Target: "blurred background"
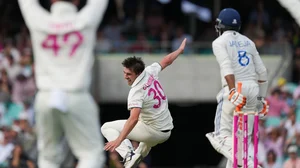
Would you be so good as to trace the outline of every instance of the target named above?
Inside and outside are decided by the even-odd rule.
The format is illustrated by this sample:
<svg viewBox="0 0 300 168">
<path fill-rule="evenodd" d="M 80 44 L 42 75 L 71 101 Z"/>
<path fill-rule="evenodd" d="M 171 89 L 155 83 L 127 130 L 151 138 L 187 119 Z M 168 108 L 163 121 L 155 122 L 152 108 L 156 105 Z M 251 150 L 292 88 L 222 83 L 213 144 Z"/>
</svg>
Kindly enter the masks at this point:
<svg viewBox="0 0 300 168">
<path fill-rule="evenodd" d="M 160 168 L 175 167 L 211 168 L 224 167 L 224 158 L 213 149 L 204 134 L 213 131 L 216 105 L 215 97 L 221 87 L 219 68 L 212 53 L 211 43 L 217 37 L 214 26 L 216 17 L 222 8 L 231 7 L 239 10 L 242 20 L 241 32 L 254 41 L 268 70 L 270 87 L 268 97 L 270 104 L 270 113 L 265 119 L 260 121 L 259 161 L 265 168 L 275 163 L 280 167 L 291 157 L 300 157 L 300 88 L 299 84 L 300 76 L 300 29 L 292 17 L 276 0 L 254 0 L 250 1 L 230 0 L 109 0 L 109 4 L 102 22 L 98 29 L 97 42 L 95 49 L 96 61 L 94 68 L 94 79 L 91 91 L 99 105 L 101 123 L 118 119 L 126 119 L 129 115 L 126 102 L 129 88 L 123 80 L 121 62 L 125 57 L 134 55 L 143 57 L 147 64 L 158 61 L 166 54 L 177 48 L 185 37 L 189 40 L 184 54 L 167 70 L 161 74 L 161 80 L 169 99 L 169 107 L 174 120 L 175 127 L 169 140 L 163 144 L 154 147 L 139 168 L 155 167 Z M 8 168 L 13 162 L 21 162 L 21 168 L 34 168 L 37 158 L 35 124 L 33 104 L 36 87 L 34 77 L 34 62 L 30 37 L 30 33 L 25 25 L 16 0 L 0 0 L 0 152 L 0 168 Z M 107 153 L 107 167 L 112 168 L 122 167 L 121 160 L 116 153 Z M 72 168 L 76 163 L 76 157 L 66 156 L 64 168 Z M 40 0 L 41 5 L 48 11 L 50 7 L 49 0 Z M 82 0 L 79 10 L 87 1 Z M 251 145 L 249 151 L 254 150 Z"/>
</svg>

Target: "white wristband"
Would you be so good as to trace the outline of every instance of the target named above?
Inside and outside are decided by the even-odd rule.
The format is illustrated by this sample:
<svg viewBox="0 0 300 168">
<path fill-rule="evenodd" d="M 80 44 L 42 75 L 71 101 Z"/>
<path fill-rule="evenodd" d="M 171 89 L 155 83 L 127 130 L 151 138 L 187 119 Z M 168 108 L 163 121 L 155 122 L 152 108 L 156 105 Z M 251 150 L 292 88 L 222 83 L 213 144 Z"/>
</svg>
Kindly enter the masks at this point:
<svg viewBox="0 0 300 168">
<path fill-rule="evenodd" d="M 267 96 L 268 88 L 268 81 L 264 81 L 266 82 L 258 83 L 259 85 L 259 92 L 258 96 L 261 97 L 265 98 Z"/>
</svg>

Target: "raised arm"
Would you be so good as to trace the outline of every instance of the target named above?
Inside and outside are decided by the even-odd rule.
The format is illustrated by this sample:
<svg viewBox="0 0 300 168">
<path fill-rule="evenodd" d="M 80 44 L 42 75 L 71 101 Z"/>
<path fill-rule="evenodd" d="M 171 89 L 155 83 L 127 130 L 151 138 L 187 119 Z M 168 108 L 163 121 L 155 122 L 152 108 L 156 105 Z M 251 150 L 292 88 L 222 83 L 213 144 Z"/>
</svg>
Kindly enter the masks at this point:
<svg viewBox="0 0 300 168">
<path fill-rule="evenodd" d="M 186 43 L 186 37 L 182 42 L 179 48 L 166 56 L 162 59 L 160 63 L 161 67 L 161 70 L 165 69 L 167 66 L 171 65 L 176 58 L 182 53 L 183 53 Z"/>
<path fill-rule="evenodd" d="M 286 9 L 296 21 L 300 27 L 300 10 L 299 12 L 300 5 L 300 1 L 298 0 L 278 0 L 278 1 L 281 5 L 282 7 L 286 8 Z"/>
<path fill-rule="evenodd" d="M 108 0 L 87 0 L 87 4 L 83 7 L 79 14 L 80 19 L 86 22 L 88 24 L 86 25 L 97 27 L 101 20 L 102 20 L 104 13 L 106 10 L 108 4 Z"/>
<path fill-rule="evenodd" d="M 39 4 L 38 0 L 18 0 L 19 6 L 23 17 L 27 26 L 27 27 L 32 28 L 39 26 L 44 26 L 47 24 L 44 24 L 47 19 L 47 18 L 49 15 L 49 13 Z"/>
</svg>

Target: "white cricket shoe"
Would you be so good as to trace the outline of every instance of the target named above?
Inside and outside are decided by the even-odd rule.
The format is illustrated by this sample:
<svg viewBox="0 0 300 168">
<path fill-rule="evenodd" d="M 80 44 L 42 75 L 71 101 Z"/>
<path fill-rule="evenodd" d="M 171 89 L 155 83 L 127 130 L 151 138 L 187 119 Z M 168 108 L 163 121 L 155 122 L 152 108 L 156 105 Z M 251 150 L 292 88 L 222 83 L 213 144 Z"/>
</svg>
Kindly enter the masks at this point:
<svg viewBox="0 0 300 168">
<path fill-rule="evenodd" d="M 132 155 L 130 160 L 126 162 L 125 162 L 124 166 L 126 167 L 124 168 L 136 168 L 142 160 L 143 159 L 141 154 L 136 153 L 132 153 L 134 154 Z"/>
<path fill-rule="evenodd" d="M 132 158 L 135 154 L 133 150 L 130 150 L 130 152 L 127 152 L 127 153 L 123 159 L 124 160 L 120 162 L 124 164 L 124 166 L 129 163 L 132 159 Z"/>
<path fill-rule="evenodd" d="M 212 131 L 211 133 L 207 133 L 206 136 L 209 140 L 214 149 L 218 152 L 223 155 L 228 159 L 233 162 L 232 154 L 233 150 L 232 145 L 232 137 L 228 136 L 226 137 L 216 136 Z M 249 155 L 248 162 L 248 168 L 254 168 L 254 166 L 253 157 L 252 159 Z M 238 163 L 238 167 L 242 167 L 242 160 Z M 258 166 L 258 168 L 263 168 L 260 166 Z"/>
<path fill-rule="evenodd" d="M 215 132 L 210 132 L 212 133 L 207 133 L 206 136 L 215 150 L 224 156 L 231 161 L 233 161 L 232 154 L 233 150 L 232 145 L 232 137 L 230 136 L 220 137 L 222 136 L 217 136 L 213 133 Z M 239 166 L 243 164 L 242 163 L 241 160 L 238 164 Z"/>
</svg>

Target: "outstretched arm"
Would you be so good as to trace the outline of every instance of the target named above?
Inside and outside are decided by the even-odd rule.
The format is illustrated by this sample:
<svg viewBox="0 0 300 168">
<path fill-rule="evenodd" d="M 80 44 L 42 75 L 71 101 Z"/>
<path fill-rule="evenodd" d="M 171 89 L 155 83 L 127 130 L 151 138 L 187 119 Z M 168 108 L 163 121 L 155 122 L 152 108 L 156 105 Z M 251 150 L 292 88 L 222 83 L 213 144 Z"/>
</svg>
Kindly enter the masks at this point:
<svg viewBox="0 0 300 168">
<path fill-rule="evenodd" d="M 160 63 L 161 67 L 161 70 L 165 69 L 167 66 L 171 65 L 176 58 L 182 53 L 183 53 L 186 43 L 186 37 L 182 42 L 179 48 L 173 52 L 169 54 L 162 59 Z"/>
</svg>

